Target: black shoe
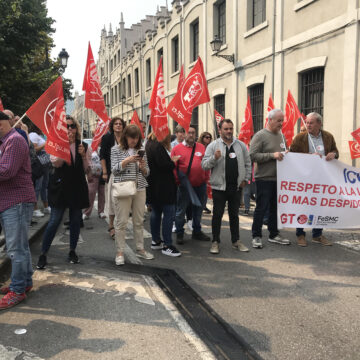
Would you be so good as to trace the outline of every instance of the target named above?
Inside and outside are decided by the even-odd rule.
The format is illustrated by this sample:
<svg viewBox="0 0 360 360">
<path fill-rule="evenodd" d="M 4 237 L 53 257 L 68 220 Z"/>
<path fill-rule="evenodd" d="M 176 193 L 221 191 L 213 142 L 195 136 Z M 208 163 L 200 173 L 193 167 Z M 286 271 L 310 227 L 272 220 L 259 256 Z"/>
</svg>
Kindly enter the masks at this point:
<svg viewBox="0 0 360 360">
<path fill-rule="evenodd" d="M 184 244 L 184 233 L 177 233 L 176 236 L 176 243 L 180 245 Z"/>
<path fill-rule="evenodd" d="M 45 255 L 40 255 L 38 261 L 37 265 L 37 269 L 45 269 L 45 268 L 47 264 L 47 260 Z"/>
<path fill-rule="evenodd" d="M 156 242 L 153 240 L 152 239 L 151 248 L 153 250 L 159 250 L 163 249 L 163 244 L 164 244 L 162 240 L 160 240 L 157 242 Z"/>
<path fill-rule="evenodd" d="M 211 214 L 211 210 L 206 207 L 205 208 L 203 211 L 205 214 Z"/>
<path fill-rule="evenodd" d="M 74 250 L 71 250 L 69 253 L 68 258 L 69 262 L 73 264 L 75 264 L 79 263 L 79 259 L 77 255 Z"/>
<path fill-rule="evenodd" d="M 192 238 L 197 240 L 204 241 L 210 241 L 210 237 L 206 235 L 206 234 L 201 231 L 197 233 L 192 232 L 194 233 L 192 233 Z"/>
<path fill-rule="evenodd" d="M 173 257 L 176 257 L 181 256 L 181 252 L 178 251 L 175 246 L 170 245 L 172 246 L 164 246 L 162 249 L 162 254 Z"/>
</svg>

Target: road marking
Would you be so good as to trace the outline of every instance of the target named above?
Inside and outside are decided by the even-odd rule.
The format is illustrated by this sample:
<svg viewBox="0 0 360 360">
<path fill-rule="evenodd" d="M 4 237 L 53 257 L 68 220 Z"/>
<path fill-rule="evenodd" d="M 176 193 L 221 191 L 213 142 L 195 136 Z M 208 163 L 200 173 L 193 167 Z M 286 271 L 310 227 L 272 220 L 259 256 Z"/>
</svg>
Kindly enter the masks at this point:
<svg viewBox="0 0 360 360">
<path fill-rule="evenodd" d="M 202 360 L 217 360 L 212 353 L 206 345 L 195 332 L 194 332 L 185 319 L 159 287 L 152 278 L 144 275 L 141 275 L 159 301 L 163 305 L 175 322 L 177 326 L 191 345 L 192 344 Z M 126 258 L 132 263 L 139 264 L 143 264 L 141 260 L 137 257 L 131 248 L 126 244 L 125 253 Z M 151 238 L 151 234 L 144 228 L 144 238 Z M 132 223 L 130 218 L 128 221 L 128 228 L 129 230 L 129 224 L 132 231 Z M 108 224 L 108 217 L 105 219 Z M 97 209 L 97 203 L 96 205 L 96 211 Z"/>
</svg>

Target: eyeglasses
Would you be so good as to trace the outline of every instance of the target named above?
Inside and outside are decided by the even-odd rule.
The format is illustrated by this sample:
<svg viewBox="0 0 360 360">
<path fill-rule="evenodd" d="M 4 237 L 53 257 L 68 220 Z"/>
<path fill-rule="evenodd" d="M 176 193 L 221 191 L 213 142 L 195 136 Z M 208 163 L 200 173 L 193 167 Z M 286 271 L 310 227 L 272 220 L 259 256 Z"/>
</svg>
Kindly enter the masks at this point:
<svg viewBox="0 0 360 360">
<path fill-rule="evenodd" d="M 213 137 L 209 136 L 204 136 L 205 139 L 211 139 Z"/>
<path fill-rule="evenodd" d="M 67 124 L 67 129 L 71 129 L 69 128 L 73 129 L 76 129 L 76 124 L 72 123 L 74 124 Z"/>
</svg>

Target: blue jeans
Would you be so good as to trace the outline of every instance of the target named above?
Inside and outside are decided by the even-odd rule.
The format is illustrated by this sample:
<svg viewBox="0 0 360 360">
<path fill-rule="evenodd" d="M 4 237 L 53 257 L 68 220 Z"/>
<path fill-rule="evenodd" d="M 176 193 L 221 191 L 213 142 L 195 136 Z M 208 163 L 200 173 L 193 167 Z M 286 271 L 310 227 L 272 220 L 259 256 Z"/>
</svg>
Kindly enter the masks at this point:
<svg viewBox="0 0 360 360">
<path fill-rule="evenodd" d="M 151 204 L 152 210 L 150 220 L 151 232 L 152 236 L 152 240 L 157 243 L 162 240 L 160 236 L 161 218 L 163 213 L 162 226 L 162 233 L 163 239 L 165 246 L 172 246 L 172 226 L 175 219 L 175 204 L 166 204 L 162 205 L 158 204 Z"/>
<path fill-rule="evenodd" d="M 47 254 L 63 217 L 66 208 L 51 208 L 51 212 L 49 221 L 45 231 L 42 243 L 42 254 Z M 80 225 L 82 214 L 81 209 L 69 207 L 69 216 L 70 224 L 69 222 L 70 234 L 70 250 L 75 250 L 76 248 L 80 233 Z"/>
<path fill-rule="evenodd" d="M 197 195 L 202 206 L 200 207 L 192 205 L 191 201 L 186 188 L 180 185 L 178 189 L 177 196 L 177 204 L 175 222 L 176 228 L 176 232 L 179 234 L 184 233 L 184 229 L 185 217 L 186 210 L 189 204 L 191 204 L 192 212 L 192 220 L 193 232 L 197 233 L 201 232 L 201 221 L 203 209 L 206 203 L 206 183 L 205 183 L 198 187 L 192 187 Z"/>
<path fill-rule="evenodd" d="M 322 228 L 318 229 L 314 228 L 312 230 L 312 237 L 315 238 L 322 236 Z M 306 235 L 304 229 L 302 228 L 296 228 L 296 235 L 297 237 L 301 235 Z"/>
<path fill-rule="evenodd" d="M 268 229 L 270 234 L 270 238 L 273 238 L 279 234 L 277 226 L 277 181 L 256 180 L 256 187 L 257 191 L 256 202 L 256 206 L 253 218 L 252 233 L 253 238 L 256 237 L 262 237 L 262 230 L 263 220 L 267 210 L 269 214 L 268 219 Z"/>
<path fill-rule="evenodd" d="M 34 204 L 32 203 L 20 203 L 0 213 L 0 220 L 5 234 L 7 254 L 11 260 L 12 265 L 10 290 L 18 294 L 24 293 L 27 286 L 32 286 L 32 276 L 33 272 L 31 256 L 28 239 L 28 230 L 32 216 Z"/>
</svg>

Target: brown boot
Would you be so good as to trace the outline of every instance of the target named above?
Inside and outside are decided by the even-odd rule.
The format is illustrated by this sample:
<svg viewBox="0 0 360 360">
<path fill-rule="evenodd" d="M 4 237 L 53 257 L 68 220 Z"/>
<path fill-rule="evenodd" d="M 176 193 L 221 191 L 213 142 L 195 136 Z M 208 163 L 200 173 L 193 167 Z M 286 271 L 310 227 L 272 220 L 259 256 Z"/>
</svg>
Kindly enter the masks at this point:
<svg viewBox="0 0 360 360">
<path fill-rule="evenodd" d="M 312 241 L 315 243 L 322 244 L 320 245 L 327 246 L 332 246 L 332 244 L 325 236 L 321 235 L 320 237 L 312 238 Z"/>
<path fill-rule="evenodd" d="M 301 235 L 297 237 L 297 242 L 298 246 L 305 247 L 307 246 L 307 242 L 304 235 Z"/>
</svg>

